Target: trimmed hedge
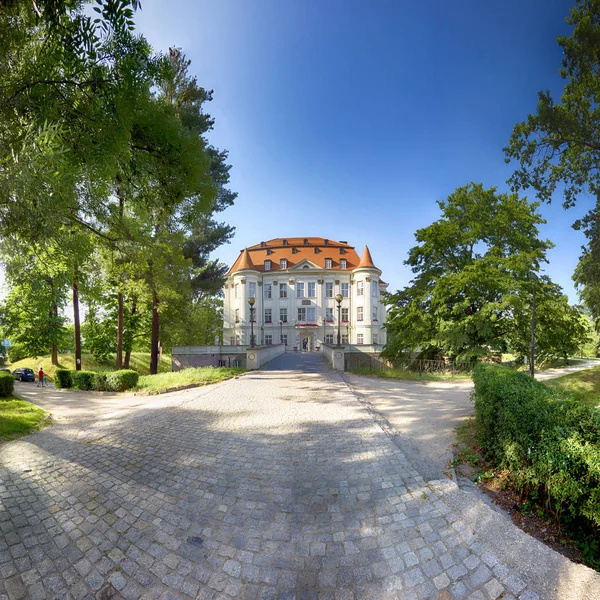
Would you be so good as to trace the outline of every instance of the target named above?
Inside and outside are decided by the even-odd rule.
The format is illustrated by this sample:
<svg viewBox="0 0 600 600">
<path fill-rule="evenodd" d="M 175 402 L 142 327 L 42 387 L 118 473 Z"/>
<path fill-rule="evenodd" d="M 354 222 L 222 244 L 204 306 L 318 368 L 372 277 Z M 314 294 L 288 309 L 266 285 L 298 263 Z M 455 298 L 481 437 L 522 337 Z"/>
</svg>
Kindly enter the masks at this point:
<svg viewBox="0 0 600 600">
<path fill-rule="evenodd" d="M 54 380 L 56 388 L 72 388 L 74 383 L 71 370 L 65 369 L 57 369 L 55 372 Z"/>
<path fill-rule="evenodd" d="M 94 372 L 81 370 L 79 371 L 75 370 L 71 372 L 73 379 L 74 386 L 82 390 L 93 390 L 93 384 Z"/>
<path fill-rule="evenodd" d="M 577 519 L 596 529 L 600 528 L 600 410 L 584 406 L 522 373 L 514 372 L 507 368 L 493 365 L 478 365 L 473 374 L 475 388 L 473 393 L 479 442 L 491 459 L 499 466 L 509 471 L 512 484 L 533 498 L 544 497 L 547 506 L 557 518 L 567 521 Z"/>
<path fill-rule="evenodd" d="M 128 390 L 136 387 L 139 379 L 139 372 L 132 370 L 122 370 L 111 372 L 75 371 L 76 370 L 57 369 L 55 377 L 57 387 L 66 388 L 76 387 L 81 390 L 108 391 L 120 392 Z"/>
<path fill-rule="evenodd" d="M 8 397 L 12 395 L 14 388 L 14 377 L 11 373 L 5 372 L 0 372 L 0 397 Z"/>
</svg>

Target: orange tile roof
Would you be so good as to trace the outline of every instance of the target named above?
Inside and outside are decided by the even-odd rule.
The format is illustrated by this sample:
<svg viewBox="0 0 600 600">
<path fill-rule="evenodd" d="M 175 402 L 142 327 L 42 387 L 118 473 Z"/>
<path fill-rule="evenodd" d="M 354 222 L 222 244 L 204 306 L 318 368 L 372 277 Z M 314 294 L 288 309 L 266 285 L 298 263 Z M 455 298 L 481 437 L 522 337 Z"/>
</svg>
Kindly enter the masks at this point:
<svg viewBox="0 0 600 600">
<path fill-rule="evenodd" d="M 353 246 L 344 241 L 337 241 L 318 237 L 298 238 L 278 238 L 260 243 L 242 250 L 227 275 L 243 269 L 253 269 L 264 273 L 264 264 L 265 260 L 271 260 L 271 272 L 280 271 L 280 259 L 287 258 L 287 269 L 291 268 L 304 260 L 309 261 L 324 269 L 326 258 L 332 258 L 332 265 L 331 270 L 340 270 L 340 260 L 345 258 L 347 265 L 345 271 L 351 271 L 359 266 L 360 260 Z"/>
<path fill-rule="evenodd" d="M 369 267 L 376 268 L 373 262 L 368 246 L 365 246 L 361 259 L 358 266 L 359 268 L 364 267 Z"/>
</svg>

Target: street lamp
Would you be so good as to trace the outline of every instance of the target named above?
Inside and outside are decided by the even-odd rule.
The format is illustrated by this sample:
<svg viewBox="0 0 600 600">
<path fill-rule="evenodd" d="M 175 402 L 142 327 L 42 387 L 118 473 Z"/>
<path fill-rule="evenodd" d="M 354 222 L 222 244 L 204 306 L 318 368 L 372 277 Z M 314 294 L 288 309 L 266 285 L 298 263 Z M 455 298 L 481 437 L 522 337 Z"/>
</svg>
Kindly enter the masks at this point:
<svg viewBox="0 0 600 600">
<path fill-rule="evenodd" d="M 283 326 L 283 320 L 281 320 L 279 321 L 280 327 L 280 344 L 283 344 L 283 336 L 282 332 Z"/>
<path fill-rule="evenodd" d="M 338 324 L 337 341 L 337 345 L 340 346 L 341 344 L 341 332 L 340 334 L 341 328 L 341 303 L 343 299 L 343 297 L 340 293 L 335 296 L 335 301 L 337 302 L 338 314 Z"/>
<path fill-rule="evenodd" d="M 535 369 L 534 365 L 535 355 L 535 298 L 536 282 L 537 278 L 534 273 L 531 274 L 532 284 L 532 310 L 531 333 L 531 346 L 530 369 L 530 374 L 533 379 L 535 376 Z"/>
<path fill-rule="evenodd" d="M 254 305 L 256 301 L 254 297 L 250 297 L 248 300 L 248 303 L 250 307 L 250 311 L 251 333 L 251 344 L 250 342 L 251 348 L 255 346 L 254 332 L 253 328 L 254 318 Z"/>
</svg>

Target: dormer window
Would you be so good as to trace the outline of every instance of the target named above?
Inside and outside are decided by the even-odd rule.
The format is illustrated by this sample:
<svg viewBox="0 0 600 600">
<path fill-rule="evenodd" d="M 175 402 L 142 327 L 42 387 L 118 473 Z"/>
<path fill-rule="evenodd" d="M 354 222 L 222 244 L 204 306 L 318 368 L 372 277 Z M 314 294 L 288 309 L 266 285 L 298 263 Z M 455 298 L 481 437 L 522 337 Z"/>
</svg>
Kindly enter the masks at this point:
<svg viewBox="0 0 600 600">
<path fill-rule="evenodd" d="M 341 259 L 340 262 L 340 269 L 346 269 L 347 267 L 347 263 L 346 259 Z"/>
<path fill-rule="evenodd" d="M 264 263 L 264 269 L 265 271 L 269 271 L 271 270 L 272 262 L 271 260 L 265 260 Z"/>
<path fill-rule="evenodd" d="M 270 248 L 267 248 L 266 253 L 267 251 L 267 255 L 271 255 L 272 251 Z"/>
<path fill-rule="evenodd" d="M 321 250 L 317 247 L 315 247 L 314 250 L 314 254 L 318 254 L 320 251 Z"/>
<path fill-rule="evenodd" d="M 345 254 L 345 250 L 342 246 L 340 249 L 340 255 Z"/>
<path fill-rule="evenodd" d="M 280 260 L 280 269 L 287 269 L 287 259 L 284 258 Z"/>
<path fill-rule="evenodd" d="M 328 239 L 324 239 L 324 244 L 327 245 L 328 245 L 329 241 Z"/>
<path fill-rule="evenodd" d="M 308 239 L 305 238 L 304 241 L 304 245 L 308 245 Z"/>
<path fill-rule="evenodd" d="M 327 269 L 331 269 L 332 267 L 332 259 L 330 258 L 326 258 L 325 261 L 325 268 Z"/>
<path fill-rule="evenodd" d="M 264 242 L 261 242 L 261 247 L 265 247 L 266 246 L 266 242 L 262 241 Z"/>
<path fill-rule="evenodd" d="M 296 254 L 297 252 L 297 248 L 293 247 L 292 250 L 292 254 Z"/>
<path fill-rule="evenodd" d="M 284 239 L 283 241 L 283 245 L 286 246 L 288 245 L 288 243 L 287 239 Z"/>
</svg>

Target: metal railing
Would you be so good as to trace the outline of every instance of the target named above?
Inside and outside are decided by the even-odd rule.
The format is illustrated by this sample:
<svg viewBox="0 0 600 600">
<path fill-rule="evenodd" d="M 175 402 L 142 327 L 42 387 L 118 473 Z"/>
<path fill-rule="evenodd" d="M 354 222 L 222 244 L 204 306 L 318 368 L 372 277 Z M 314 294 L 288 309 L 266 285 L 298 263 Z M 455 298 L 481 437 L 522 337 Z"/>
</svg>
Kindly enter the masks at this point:
<svg viewBox="0 0 600 600">
<path fill-rule="evenodd" d="M 415 359 L 408 359 L 391 363 L 377 356 L 361 354 L 355 354 L 347 353 L 345 357 L 345 371 L 365 371 L 370 372 L 389 371 L 408 372 L 422 375 L 425 374 L 436 374 L 449 376 L 470 374 L 475 364 L 468 362 L 463 362 L 439 360 Z"/>
</svg>

